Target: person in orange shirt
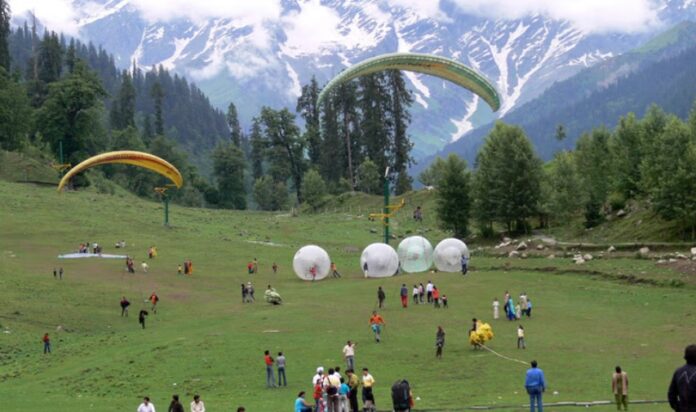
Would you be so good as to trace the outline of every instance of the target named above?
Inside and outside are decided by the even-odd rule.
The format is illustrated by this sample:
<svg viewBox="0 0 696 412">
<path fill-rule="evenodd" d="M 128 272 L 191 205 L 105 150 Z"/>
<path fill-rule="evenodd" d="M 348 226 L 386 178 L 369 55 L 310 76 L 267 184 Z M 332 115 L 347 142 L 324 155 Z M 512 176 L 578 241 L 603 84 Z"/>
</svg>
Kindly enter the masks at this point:
<svg viewBox="0 0 696 412">
<path fill-rule="evenodd" d="M 331 266 L 332 276 L 336 278 L 340 278 L 341 276 L 339 272 L 337 270 L 337 266 L 334 261 L 333 263 L 332 261 Z"/>
<path fill-rule="evenodd" d="M 152 309 L 151 309 L 155 315 L 157 313 L 156 308 L 159 298 L 155 292 L 153 292 L 150 297 L 149 299 L 152 305 Z"/>
<path fill-rule="evenodd" d="M 432 296 L 435 308 L 439 308 L 440 306 L 440 293 L 439 289 L 435 286 L 433 286 Z"/>
<path fill-rule="evenodd" d="M 375 335 L 375 339 L 377 343 L 381 343 L 381 333 L 382 329 L 385 325 L 384 319 L 375 311 L 373 311 L 369 321 L 369 324 L 372 330 Z"/>
</svg>

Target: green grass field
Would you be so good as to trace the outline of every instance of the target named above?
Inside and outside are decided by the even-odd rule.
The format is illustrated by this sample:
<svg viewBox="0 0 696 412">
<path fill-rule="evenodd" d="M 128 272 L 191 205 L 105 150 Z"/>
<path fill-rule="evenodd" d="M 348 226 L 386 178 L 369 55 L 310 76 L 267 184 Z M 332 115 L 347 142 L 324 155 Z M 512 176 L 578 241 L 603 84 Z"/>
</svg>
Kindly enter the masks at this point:
<svg viewBox="0 0 696 412">
<path fill-rule="evenodd" d="M 630 374 L 630 399 L 665 399 L 672 370 L 682 363 L 683 346 L 696 340 L 696 289 L 690 281 L 680 288 L 637 285 L 598 274 L 632 273 L 639 277 L 666 279 L 684 277 L 670 269 L 657 267 L 652 261 L 627 259 L 595 260 L 582 267 L 588 272 L 569 272 L 571 265 L 558 259 L 551 270 L 547 259 L 510 260 L 492 257 L 472 257 L 473 271 L 466 277 L 447 273 L 406 275 L 382 280 L 363 280 L 358 261 L 363 246 L 380 239 L 380 225 L 354 213 L 288 214 L 171 208 L 172 228 L 162 227 L 162 206 L 124 194 L 101 195 L 91 191 L 57 194 L 53 188 L 0 181 L 0 411 L 135 411 L 142 395 L 149 395 L 159 410 L 165 410 L 174 392 L 189 400 L 194 393 L 200 393 L 210 411 L 230 411 L 242 404 L 250 411 L 290 411 L 298 390 L 309 391 L 315 367 L 342 365 L 341 348 L 347 339 L 357 340 L 356 366 L 367 366 L 377 381 L 376 398 L 379 409 L 390 408 L 390 386 L 398 377 L 410 380 L 419 410 L 452 410 L 471 405 L 524 404 L 527 400 L 523 387 L 525 366 L 482 351 L 473 351 L 465 338 L 472 316 L 491 322 L 495 335 L 489 346 L 501 354 L 526 361 L 537 359 L 547 375 L 547 402 L 611 399 L 609 376 L 618 363 Z M 122 260 L 59 260 L 55 257 L 85 241 L 103 243 L 106 253 L 114 252 L 113 243 L 124 238 L 138 269 L 149 245 L 157 245 L 160 255 L 150 263 L 150 273 L 126 274 Z M 293 255 L 300 246 L 311 243 L 325 247 L 343 274 L 343 279 L 309 283 L 298 280 L 290 269 Z M 533 319 L 523 321 L 527 334 L 527 351 L 516 350 L 516 322 L 492 321 L 491 301 L 505 292 L 528 292 L 534 303 Z M 401 283 L 427 282 L 431 278 L 449 298 L 451 308 L 436 310 L 427 305 L 399 307 L 397 294 Z M 264 349 L 286 352 L 289 388 L 266 390 L 263 360 Z M 386 328 L 382 345 L 373 343 L 367 324 L 379 284 L 387 291 Z M 395 222 L 396 234 L 424 232 L 433 244 L 444 237 L 428 212 L 422 227 L 410 222 L 410 205 Z M 158 314 L 149 316 L 146 331 L 137 325 L 137 313 L 153 290 L 161 297 Z M 436 325 L 443 325 L 448 335 L 442 362 L 433 358 Z M 270 282 L 284 298 L 285 304 L 276 308 L 261 301 L 262 292 Z M 250 279 L 257 289 L 257 303 L 242 305 L 239 286 Z M 176 266 L 185 259 L 194 261 L 193 277 L 176 276 Z M 119 298 L 125 294 L 132 302 L 130 318 L 120 318 Z M 45 331 L 53 338 L 53 354 L 43 355 L 40 339 Z M 246 274 L 246 262 L 257 256 L 261 272 L 253 277 Z M 632 407 L 644 411 L 668 411 L 665 404 Z M 53 280 L 52 268 L 63 265 L 65 280 Z M 270 264 L 279 263 L 279 273 L 273 276 Z"/>
</svg>

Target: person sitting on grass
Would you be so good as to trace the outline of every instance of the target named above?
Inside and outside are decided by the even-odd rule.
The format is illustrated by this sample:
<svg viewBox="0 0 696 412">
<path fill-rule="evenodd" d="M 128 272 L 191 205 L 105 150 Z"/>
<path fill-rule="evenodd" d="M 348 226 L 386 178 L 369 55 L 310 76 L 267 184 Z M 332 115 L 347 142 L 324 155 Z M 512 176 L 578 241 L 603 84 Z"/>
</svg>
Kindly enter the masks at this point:
<svg viewBox="0 0 696 412">
<path fill-rule="evenodd" d="M 312 412 L 312 405 L 306 402 L 304 398 L 306 392 L 302 391 L 298 393 L 298 394 L 294 404 L 295 406 L 295 412 Z"/>
</svg>

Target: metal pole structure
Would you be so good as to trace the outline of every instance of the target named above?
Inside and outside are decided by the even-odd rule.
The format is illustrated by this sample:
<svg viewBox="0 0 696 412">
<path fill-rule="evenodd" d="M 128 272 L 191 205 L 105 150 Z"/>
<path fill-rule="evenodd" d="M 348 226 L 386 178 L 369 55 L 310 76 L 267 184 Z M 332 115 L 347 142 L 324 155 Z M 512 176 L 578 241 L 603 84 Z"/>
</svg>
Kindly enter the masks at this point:
<svg viewBox="0 0 696 412">
<path fill-rule="evenodd" d="M 59 156 L 60 166 L 59 173 L 61 177 L 64 175 L 64 163 L 65 165 L 63 150 L 63 144 L 62 140 L 59 140 Z"/>
<path fill-rule="evenodd" d="M 389 167 L 386 168 L 384 179 L 384 211 L 383 209 L 384 217 L 384 243 L 389 244 L 390 233 L 389 232 L 389 212 L 390 214 L 389 205 L 389 181 L 388 179 Z"/>
</svg>

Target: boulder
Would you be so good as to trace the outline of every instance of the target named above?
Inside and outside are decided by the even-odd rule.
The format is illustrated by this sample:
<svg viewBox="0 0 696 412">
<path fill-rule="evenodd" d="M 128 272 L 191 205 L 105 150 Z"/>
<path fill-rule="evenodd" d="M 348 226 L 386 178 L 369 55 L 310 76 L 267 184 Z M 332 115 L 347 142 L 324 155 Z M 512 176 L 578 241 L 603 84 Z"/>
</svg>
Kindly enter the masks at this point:
<svg viewBox="0 0 696 412">
<path fill-rule="evenodd" d="M 687 260 L 688 258 L 687 256 L 681 253 L 676 253 L 675 256 L 678 259 L 683 260 Z"/>
<path fill-rule="evenodd" d="M 555 255 L 553 254 L 552 254 L 548 256 L 547 259 L 555 259 Z"/>
<path fill-rule="evenodd" d="M 508 244 L 512 242 L 512 239 L 508 237 L 504 237 L 502 240 L 502 243 L 508 243 Z"/>
<path fill-rule="evenodd" d="M 657 264 L 663 264 L 667 263 L 667 260 L 663 259 L 659 259 L 657 262 Z"/>
<path fill-rule="evenodd" d="M 696 256 L 696 247 L 694 247 L 690 249 L 690 253 L 692 256 Z"/>
<path fill-rule="evenodd" d="M 607 249 L 607 252 L 612 253 L 610 252 L 615 252 L 616 250 L 616 249 L 613 245 L 609 245 L 611 246 Z"/>
<path fill-rule="evenodd" d="M 550 246 L 555 246 L 557 245 L 557 241 L 555 239 L 549 238 L 542 238 L 542 242 L 547 245 Z"/>
<path fill-rule="evenodd" d="M 579 258 L 574 259 L 574 263 L 577 264 L 584 264 L 585 262 L 585 260 L 581 257 L 577 257 Z"/>
<path fill-rule="evenodd" d="M 377 233 L 377 229 L 373 228 L 371 228 L 370 231 L 370 233 Z"/>
<path fill-rule="evenodd" d="M 508 255 L 509 258 L 512 258 L 519 257 L 520 253 L 521 252 L 515 251 L 511 251 Z"/>
<path fill-rule="evenodd" d="M 523 241 L 521 242 L 520 242 L 516 248 L 516 250 L 526 250 L 528 247 L 527 243 Z"/>
<path fill-rule="evenodd" d="M 643 247 L 639 249 L 639 254 L 644 257 L 646 256 L 650 253 L 650 249 L 647 247 Z"/>
<path fill-rule="evenodd" d="M 522 259 L 526 259 L 528 257 L 527 253 L 523 252 L 522 252 L 519 257 Z"/>
<path fill-rule="evenodd" d="M 537 244 L 536 249 L 541 251 L 542 250 L 546 249 L 544 248 L 546 247 L 542 244 Z"/>
<path fill-rule="evenodd" d="M 616 216 L 619 217 L 623 217 L 627 215 L 627 212 L 623 209 L 619 209 L 621 210 L 617 211 Z"/>
<path fill-rule="evenodd" d="M 585 254 L 583 257 L 583 258 L 585 261 L 589 261 L 593 259 L 593 256 L 590 254 Z"/>
<path fill-rule="evenodd" d="M 672 258 L 671 257 L 668 261 L 669 263 L 673 263 L 677 261 L 676 259 Z"/>
</svg>

